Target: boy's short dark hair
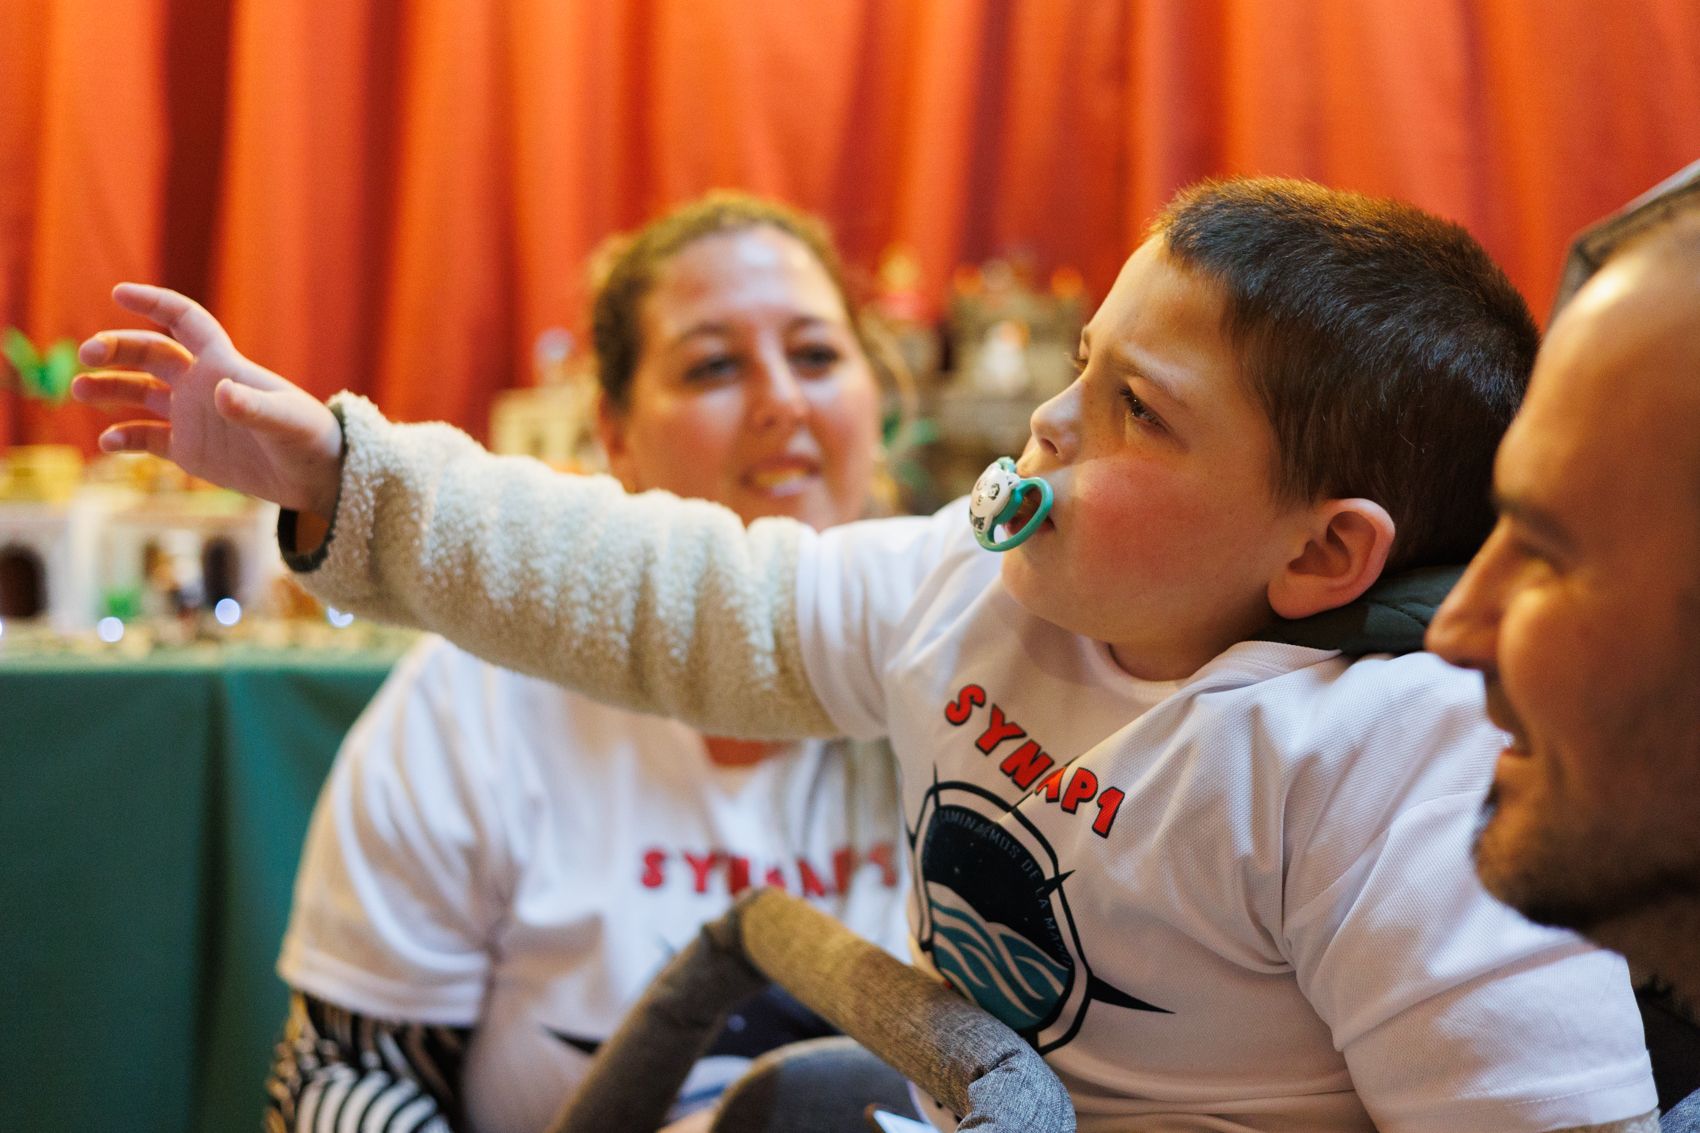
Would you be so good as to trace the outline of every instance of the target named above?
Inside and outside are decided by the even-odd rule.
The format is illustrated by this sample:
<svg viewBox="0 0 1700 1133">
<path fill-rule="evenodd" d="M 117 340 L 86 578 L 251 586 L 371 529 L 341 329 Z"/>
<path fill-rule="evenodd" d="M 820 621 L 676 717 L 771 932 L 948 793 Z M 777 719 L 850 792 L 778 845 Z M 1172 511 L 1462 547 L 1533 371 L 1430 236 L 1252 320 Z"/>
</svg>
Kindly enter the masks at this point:
<svg viewBox="0 0 1700 1133">
<path fill-rule="evenodd" d="M 1540 335 L 1521 295 L 1466 230 L 1404 203 L 1333 190 L 1299 180 L 1256 178 L 1204 183 L 1180 192 L 1152 225 L 1176 261 L 1217 281 L 1226 291 L 1225 335 L 1243 359 L 1243 374 L 1274 427 L 1278 465 L 1273 478 L 1277 497 L 1295 501 L 1356 497 L 1376 500 L 1391 513 L 1398 530 L 1386 571 L 1466 562 L 1495 522 L 1489 497 L 1494 453 L 1524 394 Z"/>
</svg>

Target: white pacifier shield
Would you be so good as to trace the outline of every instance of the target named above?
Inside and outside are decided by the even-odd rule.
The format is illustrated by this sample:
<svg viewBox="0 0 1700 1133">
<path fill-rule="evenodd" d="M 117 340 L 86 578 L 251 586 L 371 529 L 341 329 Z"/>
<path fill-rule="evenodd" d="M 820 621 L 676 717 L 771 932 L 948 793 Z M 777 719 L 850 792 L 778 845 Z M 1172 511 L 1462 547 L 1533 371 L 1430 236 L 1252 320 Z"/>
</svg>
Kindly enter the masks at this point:
<svg viewBox="0 0 1700 1133">
<path fill-rule="evenodd" d="M 1020 481 L 1020 477 L 1013 471 L 999 464 L 992 464 L 981 474 L 971 494 L 970 511 L 974 530 L 985 533 L 1008 506 L 1012 493 Z"/>
</svg>

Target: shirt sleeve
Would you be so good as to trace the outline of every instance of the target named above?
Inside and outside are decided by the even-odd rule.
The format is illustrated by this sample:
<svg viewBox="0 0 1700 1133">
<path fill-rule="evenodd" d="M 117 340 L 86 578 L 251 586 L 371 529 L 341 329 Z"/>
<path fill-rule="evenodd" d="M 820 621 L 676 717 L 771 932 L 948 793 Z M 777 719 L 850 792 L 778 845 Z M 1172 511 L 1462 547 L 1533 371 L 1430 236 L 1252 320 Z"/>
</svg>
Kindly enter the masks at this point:
<svg viewBox="0 0 1700 1133">
<path fill-rule="evenodd" d="M 1572 934 L 1536 927 L 1487 895 L 1476 879 L 1469 856 L 1480 792 L 1434 798 L 1402 812 L 1336 881 L 1286 918 L 1287 943 L 1301 986 L 1333 1034 L 1367 1110 L 1384 1133 L 1442 1133 L 1459 1130 L 1556 1130 L 1618 1121 L 1651 1111 L 1657 1103 L 1626 968 L 1620 958 L 1591 947 Z"/>
<path fill-rule="evenodd" d="M 736 514 L 718 505 L 655 492 L 630 497 L 609 477 L 564 476 L 531 459 L 491 456 L 465 435 L 443 424 L 394 426 L 365 400 L 346 394 L 334 399 L 346 437 L 343 477 L 332 531 L 324 555 L 295 561 L 302 584 L 331 605 L 370 617 L 431 630 L 497 665 L 538 675 L 615 705 L 677 718 L 712 734 L 789 739 L 838 734 L 808 685 L 796 637 L 796 577 L 799 548 L 817 536 L 803 524 L 780 518 L 760 520 L 746 529 Z"/>
<path fill-rule="evenodd" d="M 797 575 L 797 623 L 804 668 L 813 691 L 838 731 L 857 739 L 873 739 L 889 733 L 885 685 L 887 666 L 917 619 L 934 612 L 947 617 L 946 604 L 935 601 L 937 591 L 954 583 L 953 561 L 963 553 L 987 556 L 973 545 L 964 502 L 955 501 L 929 517 L 872 520 L 832 528 L 800 547 Z"/>
<path fill-rule="evenodd" d="M 313 812 L 298 874 L 291 916 L 278 966 L 284 981 L 327 1001 L 377 1017 L 453 1025 L 472 1024 L 481 1012 L 491 936 L 515 885 L 513 814 L 503 814 L 489 779 L 501 773 L 501 745 L 490 734 L 494 719 L 477 663 L 439 642 L 427 642 L 401 661 L 346 738 Z"/>
</svg>

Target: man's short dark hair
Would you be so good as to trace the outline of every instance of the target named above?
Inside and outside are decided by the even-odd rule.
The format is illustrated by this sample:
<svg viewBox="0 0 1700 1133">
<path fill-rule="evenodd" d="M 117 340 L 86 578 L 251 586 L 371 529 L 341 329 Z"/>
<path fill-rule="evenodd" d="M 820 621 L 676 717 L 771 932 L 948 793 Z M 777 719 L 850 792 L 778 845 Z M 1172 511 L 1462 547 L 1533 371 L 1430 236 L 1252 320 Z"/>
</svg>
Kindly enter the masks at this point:
<svg viewBox="0 0 1700 1133">
<path fill-rule="evenodd" d="M 1306 181 L 1259 178 L 1202 183 L 1178 194 L 1152 226 L 1173 259 L 1217 282 L 1226 292 L 1225 334 L 1242 359 L 1244 377 L 1274 427 L 1278 465 L 1273 477 L 1277 498 L 1297 501 L 1355 497 L 1373 499 L 1389 511 L 1398 529 L 1386 571 L 1467 561 L 1495 522 L 1489 494 L 1495 450 L 1523 397 L 1540 337 L 1523 297 L 1465 229 L 1403 203 L 1332 190 Z"/>
</svg>

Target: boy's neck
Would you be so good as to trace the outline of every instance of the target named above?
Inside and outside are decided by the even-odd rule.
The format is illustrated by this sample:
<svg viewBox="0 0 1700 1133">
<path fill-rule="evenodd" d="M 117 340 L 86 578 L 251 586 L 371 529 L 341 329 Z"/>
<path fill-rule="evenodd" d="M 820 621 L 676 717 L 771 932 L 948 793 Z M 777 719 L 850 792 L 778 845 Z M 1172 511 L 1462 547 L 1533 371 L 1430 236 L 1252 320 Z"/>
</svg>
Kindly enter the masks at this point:
<svg viewBox="0 0 1700 1133">
<path fill-rule="evenodd" d="M 1117 666 L 1136 679 L 1155 682 L 1184 681 L 1234 645 L 1253 638 L 1274 616 L 1267 602 L 1260 596 L 1243 608 L 1233 611 L 1214 624 L 1200 626 L 1184 640 L 1155 640 L 1107 643 L 1110 653 Z"/>
<path fill-rule="evenodd" d="M 1248 635 L 1238 635 L 1218 647 L 1214 645 L 1191 648 L 1160 649 L 1147 646 L 1110 643 L 1108 648 L 1112 658 L 1122 671 L 1139 680 L 1154 682 L 1184 681 L 1239 641 L 1246 640 Z"/>
<path fill-rule="evenodd" d="M 1267 610 L 1215 644 L 1195 649 L 1154 647 L 1148 644 L 1110 644 L 1110 651 L 1118 666 L 1133 677 L 1152 681 L 1183 680 L 1241 640 L 1258 640 L 1336 650 L 1353 657 L 1371 653 L 1403 654 L 1422 650 L 1425 631 L 1436 610 L 1463 572 L 1462 566 L 1427 566 L 1384 577 L 1354 601 L 1298 621 L 1277 618 Z"/>
</svg>

